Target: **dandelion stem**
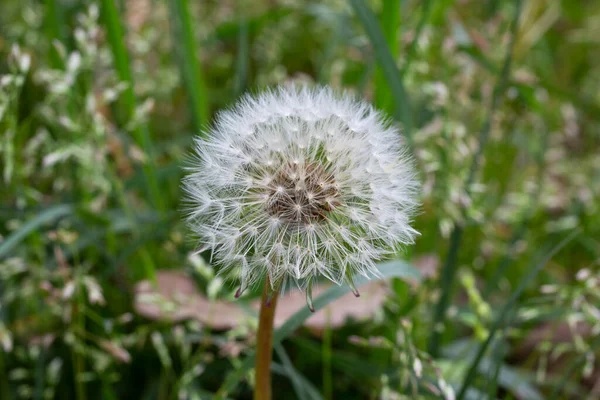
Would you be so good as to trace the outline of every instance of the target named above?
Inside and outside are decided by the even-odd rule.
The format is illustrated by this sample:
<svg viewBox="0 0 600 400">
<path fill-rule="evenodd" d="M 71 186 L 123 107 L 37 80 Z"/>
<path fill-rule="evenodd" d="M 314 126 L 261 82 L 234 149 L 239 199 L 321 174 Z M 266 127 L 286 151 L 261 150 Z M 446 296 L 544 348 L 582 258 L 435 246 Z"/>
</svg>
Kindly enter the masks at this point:
<svg viewBox="0 0 600 400">
<path fill-rule="evenodd" d="M 271 381 L 270 368 L 272 356 L 273 342 L 273 323 L 278 295 L 278 291 L 271 292 L 269 277 L 267 277 L 262 295 L 257 338 L 257 346 L 255 363 L 256 377 L 256 381 L 254 391 L 254 400 L 271 400 Z"/>
</svg>

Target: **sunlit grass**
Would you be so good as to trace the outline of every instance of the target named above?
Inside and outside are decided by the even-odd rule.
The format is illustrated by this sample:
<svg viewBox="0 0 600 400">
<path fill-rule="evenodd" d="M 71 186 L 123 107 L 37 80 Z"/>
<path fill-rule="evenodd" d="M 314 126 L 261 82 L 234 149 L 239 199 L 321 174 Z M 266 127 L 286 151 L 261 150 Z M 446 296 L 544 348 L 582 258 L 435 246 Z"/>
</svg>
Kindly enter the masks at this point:
<svg viewBox="0 0 600 400">
<path fill-rule="evenodd" d="M 256 290 L 232 303 L 235 285 L 217 276 L 208 253 L 199 254 L 183 222 L 180 185 L 193 135 L 204 133 L 218 111 L 232 104 L 244 93 L 286 83 L 327 84 L 365 99 L 384 111 L 407 136 L 422 185 L 422 208 L 414 223 L 421 235 L 411 249 L 380 268 L 388 282 L 383 300 L 373 305 L 363 298 L 350 305 L 358 320 L 339 325 L 301 328 L 313 314 L 282 296 L 287 318 L 276 329 L 272 379 L 287 397 L 300 399 L 443 398 L 453 392 L 457 398 L 591 398 L 597 372 L 600 237 L 598 132 L 600 127 L 599 46 L 594 24 L 600 14 L 600 5 L 592 2 L 527 1 L 451 2 L 422 1 L 276 2 L 257 0 L 231 3 L 166 0 L 32 1 L 6 0 L 0 10 L 0 398 L 109 398 L 248 398 L 252 392 Z M 315 298 L 315 308 L 343 309 L 336 301 L 350 289 L 333 285 Z M 218 316 L 242 315 L 247 317 L 210 325 L 206 298 L 227 309 Z"/>
</svg>

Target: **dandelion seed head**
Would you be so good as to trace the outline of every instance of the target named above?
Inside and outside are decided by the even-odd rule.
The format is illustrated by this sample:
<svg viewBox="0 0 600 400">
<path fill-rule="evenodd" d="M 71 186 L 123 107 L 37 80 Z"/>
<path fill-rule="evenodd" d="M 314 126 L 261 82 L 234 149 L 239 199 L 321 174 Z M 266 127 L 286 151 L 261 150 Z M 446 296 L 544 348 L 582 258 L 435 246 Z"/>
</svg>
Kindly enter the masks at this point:
<svg viewBox="0 0 600 400">
<path fill-rule="evenodd" d="M 183 183 L 187 204 L 187 221 L 200 242 L 200 248 L 211 250 L 213 261 L 220 265 L 224 273 L 232 273 L 242 280 L 242 289 L 268 275 L 273 285 L 292 279 L 301 286 L 322 275 L 339 284 L 357 274 L 367 276 L 377 275 L 376 262 L 391 256 L 403 245 L 412 243 L 417 232 L 409 225 L 418 204 L 418 185 L 412 163 L 399 132 L 368 104 L 345 95 L 340 95 L 328 88 L 282 87 L 256 96 L 246 96 L 231 109 L 220 113 L 206 138 L 196 138 L 195 154 Z"/>
</svg>

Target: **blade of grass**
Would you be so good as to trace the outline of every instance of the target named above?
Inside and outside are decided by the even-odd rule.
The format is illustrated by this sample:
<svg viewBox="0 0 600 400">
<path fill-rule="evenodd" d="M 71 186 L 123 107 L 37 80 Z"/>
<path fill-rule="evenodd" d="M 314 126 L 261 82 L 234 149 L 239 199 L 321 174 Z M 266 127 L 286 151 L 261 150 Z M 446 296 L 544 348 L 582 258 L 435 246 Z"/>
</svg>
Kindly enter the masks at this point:
<svg viewBox="0 0 600 400">
<path fill-rule="evenodd" d="M 273 339 L 273 345 L 275 346 L 280 343 L 302 325 L 313 314 L 307 307 L 303 307 L 294 314 L 279 328 L 275 331 Z M 420 280 L 420 273 L 412 266 L 402 261 L 397 260 L 384 263 L 379 265 L 379 269 L 383 278 L 408 278 L 414 280 Z M 250 353 L 237 369 L 225 377 L 223 384 L 216 395 L 216 398 L 224 398 L 227 394 L 233 390 L 238 383 L 252 367 L 254 362 L 254 353 Z M 341 297 L 350 291 L 349 286 L 338 286 L 336 285 L 329 288 L 313 302 L 315 310 L 320 310 L 335 300 Z M 355 282 L 357 286 L 362 285 L 370 280 L 362 277 Z"/>
<path fill-rule="evenodd" d="M 290 370 L 289 367 L 293 368 L 292 369 L 293 373 L 296 373 L 296 378 L 299 384 L 303 389 L 305 393 L 306 399 L 315 400 L 323 400 L 323 399 L 314 385 L 303 376 L 294 369 L 292 364 L 287 365 L 285 364 L 281 365 L 277 363 L 273 363 L 271 369 L 275 373 L 289 377 Z M 289 363 L 289 357 L 288 360 Z"/>
<path fill-rule="evenodd" d="M 556 254 L 580 233 L 580 230 L 575 230 L 564 239 L 550 252 L 544 258 L 541 262 L 533 266 L 527 274 L 521 281 L 501 310 L 493 324 L 486 340 L 479 348 L 477 353 L 473 361 L 470 366 L 456 398 L 458 400 L 463 400 L 467 390 L 473 381 L 477 372 L 479 365 L 485 354 L 489 346 L 492 342 L 497 332 L 504 324 L 506 318 L 509 314 L 523 292 L 547 263 Z"/>
<path fill-rule="evenodd" d="M 188 0 L 168 0 L 171 24 L 173 32 L 176 53 L 179 60 L 179 66 L 185 82 L 187 91 L 190 101 L 191 114 L 192 114 L 197 132 L 202 132 L 202 126 L 208 122 L 208 97 L 205 83 L 197 56 L 199 47 L 195 39 L 192 24 L 193 20 L 189 10 L 189 5 Z"/>
<path fill-rule="evenodd" d="M 276 345 L 275 344 L 274 349 L 278 356 L 281 362 L 285 372 L 291 382 L 297 397 L 300 400 L 305 400 L 309 399 L 303 387 L 298 374 L 290 360 L 282 345 L 280 343 Z"/>
<path fill-rule="evenodd" d="M 332 370 L 340 372 L 346 377 L 353 380 L 360 379 L 366 380 L 379 379 L 384 374 L 392 375 L 397 372 L 397 365 L 386 366 L 386 362 L 379 362 L 376 360 L 366 360 L 363 355 L 358 355 L 351 351 L 339 350 L 334 353 L 333 352 L 331 362 Z M 316 360 L 321 356 L 322 350 L 320 344 L 311 339 L 303 338 L 302 335 L 297 335 L 291 340 L 296 348 L 308 359 L 312 359 Z"/>
<path fill-rule="evenodd" d="M 446 311 L 451 300 L 457 266 L 458 251 L 462 240 L 464 226 L 457 222 L 451 234 L 448 254 L 440 276 L 441 294 L 434 309 L 433 324 L 434 328 L 428 346 L 428 351 L 435 358 L 439 354 L 440 340 L 445 321 Z M 517 33 L 522 1 L 516 0 L 516 9 L 511 25 L 511 41 L 493 93 L 488 115 L 478 137 L 477 146 L 465 184 L 464 190 L 468 197 L 470 193 L 472 184 L 479 167 L 490 132 L 493 117 L 508 83 Z M 466 209 L 462 208 L 460 212 L 464 215 Z"/>
<path fill-rule="evenodd" d="M 114 65 L 120 80 L 126 83 L 128 87 L 122 92 L 120 103 L 125 113 L 125 118 L 124 125 L 128 121 L 132 120 L 136 111 L 136 99 L 134 91 L 134 86 L 128 54 L 125 46 L 124 33 L 116 3 L 116 0 L 101 0 L 101 4 L 104 24 L 114 60 Z M 149 159 L 144 165 L 144 173 L 149 194 L 153 202 L 154 206 L 160 210 L 164 210 L 163 203 L 156 178 L 154 168 L 154 155 L 152 143 L 148 128 L 145 123 L 137 123 L 132 133 L 136 142 L 143 150 Z"/>
<path fill-rule="evenodd" d="M 0 259 L 6 257 L 12 249 L 31 233 L 35 231 L 40 227 L 45 224 L 53 222 L 70 214 L 74 211 L 74 206 L 62 204 L 51 207 L 41 212 L 31 219 L 29 220 L 6 238 L 0 245 Z"/>
<path fill-rule="evenodd" d="M 65 38 L 64 29 L 66 25 L 64 18 L 64 13 L 59 0 L 46 0 L 45 9 L 45 28 L 49 46 L 48 53 L 52 67 L 56 69 L 65 67 L 57 50 L 53 44 L 54 40 L 65 42 Z"/>
<path fill-rule="evenodd" d="M 378 62 L 390 88 L 394 101 L 394 108 L 393 116 L 402 123 L 408 144 L 412 147 L 412 113 L 409 98 L 403 84 L 399 70 L 387 44 L 385 37 L 371 9 L 366 6 L 363 0 L 351 0 L 350 2 L 364 29 L 371 42 Z"/>
<path fill-rule="evenodd" d="M 248 76 L 249 44 L 248 21 L 240 11 L 239 21 L 238 44 L 238 48 L 236 60 L 236 68 L 234 90 L 234 98 L 238 97 L 246 90 L 248 83 Z"/>
<path fill-rule="evenodd" d="M 380 18 L 382 30 L 391 56 L 395 60 L 398 58 L 399 46 L 397 33 L 400 26 L 400 15 L 401 9 L 399 0 L 384 0 Z M 391 114 L 394 112 L 394 105 L 391 92 L 387 84 L 387 81 L 380 65 L 376 70 L 375 81 L 375 105 L 379 108 Z"/>
</svg>

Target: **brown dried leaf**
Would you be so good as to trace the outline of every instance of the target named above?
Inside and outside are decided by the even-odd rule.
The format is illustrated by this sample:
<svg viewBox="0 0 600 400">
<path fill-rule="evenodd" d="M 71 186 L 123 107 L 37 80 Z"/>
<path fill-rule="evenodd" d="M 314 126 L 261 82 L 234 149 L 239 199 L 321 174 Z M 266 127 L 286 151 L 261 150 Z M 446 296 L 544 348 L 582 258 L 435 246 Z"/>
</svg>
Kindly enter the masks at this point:
<svg viewBox="0 0 600 400">
<path fill-rule="evenodd" d="M 157 288 L 154 288 L 152 283 L 148 281 L 143 281 L 136 286 L 136 292 L 134 308 L 138 314 L 150 319 L 177 322 L 190 319 L 195 319 L 214 329 L 229 329 L 236 326 L 249 317 L 236 305 L 222 301 L 210 301 L 198 291 L 193 281 L 181 271 L 161 271 L 157 273 Z"/>
<path fill-rule="evenodd" d="M 148 280 L 137 284 L 134 308 L 138 314 L 150 319 L 177 322 L 190 319 L 195 319 L 214 329 L 230 329 L 248 320 L 248 315 L 240 308 L 239 303 L 223 301 L 211 301 L 198 291 L 193 281 L 183 273 L 178 271 L 159 271 L 157 275 L 157 285 L 156 289 Z M 376 311 L 380 309 L 386 297 L 387 287 L 386 283 L 379 281 L 374 281 L 360 287 L 361 298 L 355 298 L 353 294 L 349 293 L 312 315 L 304 325 L 318 332 L 328 325 L 334 328 L 343 326 L 348 319 L 363 321 L 371 318 Z M 279 327 L 296 312 L 307 305 L 304 292 L 294 290 L 282 296 L 278 302 L 275 320 L 275 326 Z M 318 286 L 313 289 L 313 297 L 317 297 L 326 290 L 328 286 Z M 259 300 L 251 302 L 251 308 L 257 312 L 259 308 Z"/>
<path fill-rule="evenodd" d="M 387 291 L 387 283 L 380 281 L 372 281 L 360 287 L 360 296 L 358 299 L 350 292 L 330 304 L 326 307 L 316 312 L 310 317 L 306 321 L 304 325 L 314 330 L 319 331 L 328 326 L 335 328 L 343 326 L 347 320 L 363 321 L 372 318 L 375 312 L 381 308 L 386 297 Z M 297 289 L 281 297 L 278 303 L 275 318 L 275 326 L 282 326 L 293 314 L 303 307 L 307 307 L 305 294 Z M 328 286 L 321 285 L 313 288 L 313 299 L 322 294 L 326 290 Z"/>
</svg>

